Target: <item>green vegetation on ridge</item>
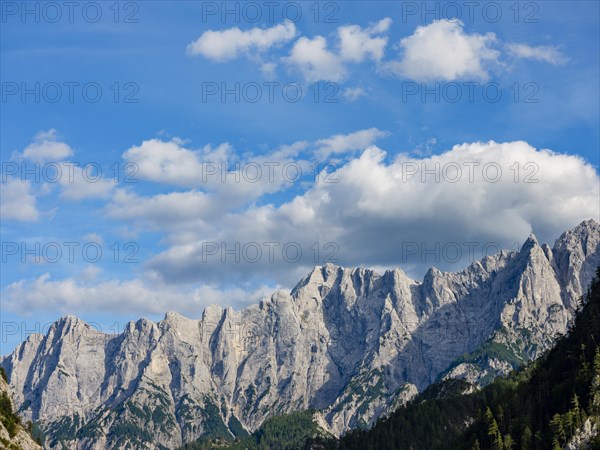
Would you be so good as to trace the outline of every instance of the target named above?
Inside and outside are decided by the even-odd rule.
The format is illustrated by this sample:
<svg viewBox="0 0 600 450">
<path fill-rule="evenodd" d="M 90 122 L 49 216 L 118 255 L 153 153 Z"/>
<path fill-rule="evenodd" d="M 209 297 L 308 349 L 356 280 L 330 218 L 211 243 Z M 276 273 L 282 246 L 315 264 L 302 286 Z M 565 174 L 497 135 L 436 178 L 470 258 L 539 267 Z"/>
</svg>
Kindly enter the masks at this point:
<svg viewBox="0 0 600 450">
<path fill-rule="evenodd" d="M 214 449 L 227 450 L 292 450 L 303 449 L 306 443 L 312 439 L 322 435 L 322 432 L 314 420 L 314 410 L 308 410 L 275 417 L 266 420 L 260 428 L 249 436 L 232 442 L 210 440 L 204 439 L 183 446 L 180 450 L 210 450 Z"/>
</svg>

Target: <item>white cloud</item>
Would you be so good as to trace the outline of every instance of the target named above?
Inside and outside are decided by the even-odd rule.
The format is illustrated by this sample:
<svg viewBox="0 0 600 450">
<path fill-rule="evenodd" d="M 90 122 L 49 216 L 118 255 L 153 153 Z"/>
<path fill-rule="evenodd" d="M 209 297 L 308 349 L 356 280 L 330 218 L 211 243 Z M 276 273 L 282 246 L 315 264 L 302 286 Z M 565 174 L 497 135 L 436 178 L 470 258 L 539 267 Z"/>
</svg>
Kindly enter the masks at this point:
<svg viewBox="0 0 600 450">
<path fill-rule="evenodd" d="M 93 198 L 100 199 L 104 199 L 109 198 L 113 190 L 116 186 L 116 181 L 112 179 L 102 178 L 102 173 L 97 173 L 93 165 L 88 165 L 84 168 L 76 165 L 70 162 L 61 163 L 62 171 L 62 175 L 59 179 L 58 182 L 61 187 L 61 191 L 60 196 L 70 200 L 80 200 Z"/>
<path fill-rule="evenodd" d="M 552 46 L 531 46 L 521 43 L 511 43 L 506 46 L 510 54 L 511 54 L 518 58 L 527 59 L 531 59 L 546 62 L 555 65 L 561 65 L 566 63 L 570 60 L 556 47 Z"/>
<path fill-rule="evenodd" d="M 218 145 L 214 147 L 212 145 L 208 144 L 203 147 L 200 153 L 203 161 L 219 163 L 227 162 L 235 157 L 235 152 L 233 147 L 229 143 L 225 142 Z"/>
<path fill-rule="evenodd" d="M 107 207 L 107 212 L 111 217 L 121 219 L 139 219 L 148 224 L 152 229 L 161 228 L 163 224 L 182 224 L 191 222 L 198 226 L 211 219 L 218 210 L 219 205 L 211 199 L 210 195 L 196 191 L 174 192 L 164 194 L 160 194 L 152 196 L 142 197 L 128 190 L 122 189 L 116 189 L 111 201 Z"/>
<path fill-rule="evenodd" d="M 428 139 L 424 142 L 417 144 L 415 148 L 411 150 L 411 154 L 421 157 L 430 156 L 433 152 L 433 150 L 438 140 L 434 137 Z"/>
<path fill-rule="evenodd" d="M 413 265 L 417 274 L 424 266 L 441 265 L 434 261 L 402 261 L 402 246 L 406 241 L 426 242 L 428 246 L 453 241 L 497 242 L 504 247 L 521 241 L 533 230 L 544 240 L 551 240 L 581 220 L 599 215 L 597 200 L 600 179 L 594 168 L 579 158 L 536 149 L 524 142 L 462 144 L 435 155 L 430 153 L 436 141 L 432 138 L 411 153 L 392 158 L 372 144 L 388 134 L 375 127 L 346 134 L 339 134 L 312 142 L 300 141 L 254 158 L 246 155 L 240 164 L 270 162 L 302 161 L 309 174 L 314 173 L 314 162 L 322 162 L 333 156 L 343 155 L 331 182 L 323 182 L 324 176 L 304 178 L 296 187 L 300 193 L 286 203 L 263 196 L 289 187 L 278 177 L 270 182 L 266 176 L 254 183 L 228 176 L 224 183 L 219 175 L 206 184 L 193 185 L 198 176 L 185 168 L 196 167 L 206 158 L 230 163 L 232 150 L 226 145 L 189 151 L 179 139 L 168 142 L 146 141 L 123 154 L 137 161 L 144 176 L 156 180 L 191 185 L 188 191 L 141 195 L 130 189 L 116 189 L 106 210 L 109 217 L 123 221 L 135 231 L 150 230 L 164 233 L 160 242 L 166 249 L 144 263 L 145 270 L 170 283 L 197 281 L 210 282 L 261 280 L 289 286 L 313 265 L 321 262 L 328 251 L 322 246 L 333 241 L 339 248 L 335 258 L 344 265 Z M 220 260 L 202 261 L 203 244 L 207 242 L 225 243 L 228 249 L 236 244 L 276 242 L 282 246 L 290 241 L 300 244 L 303 251 L 302 259 L 293 265 L 286 262 L 224 263 Z M 498 182 L 490 182 L 481 174 L 486 164 L 500 168 L 502 175 Z M 463 174 L 457 182 L 445 181 L 444 175 L 452 176 L 458 165 Z M 321 246 L 321 259 L 314 260 L 314 242 Z M 474 180 L 469 180 L 469 165 L 475 167 Z M 533 171 L 533 183 L 523 182 Z M 408 178 L 407 169 L 420 169 Z M 515 167 L 520 169 L 515 183 Z M 310 161 L 301 160 L 311 154 Z"/>
<path fill-rule="evenodd" d="M 326 38 L 322 36 L 308 37 L 300 37 L 294 44 L 288 56 L 280 59 L 289 66 L 299 71 L 307 81 L 312 82 L 321 80 L 340 81 L 346 77 L 345 62 L 361 63 L 367 58 L 377 62 L 382 59 L 388 38 L 382 34 L 387 33 L 392 22 L 390 18 L 385 18 L 366 28 L 355 25 L 348 25 L 337 28 L 338 52 L 329 50 Z M 190 55 L 201 55 L 208 59 L 221 62 L 232 60 L 243 54 L 247 54 L 257 61 L 261 71 L 266 78 L 273 79 L 277 65 L 275 61 L 263 61 L 262 55 L 269 50 L 291 41 L 296 35 L 296 28 L 292 22 L 287 21 L 282 24 L 266 29 L 254 28 L 245 32 L 236 27 L 221 31 L 206 31 L 195 41 L 188 45 L 187 50 Z"/>
<path fill-rule="evenodd" d="M 299 71 L 307 82 L 314 82 L 322 80 L 336 82 L 343 81 L 347 75 L 346 62 L 361 63 L 367 58 L 377 62 L 381 60 L 384 54 L 384 50 L 388 40 L 387 36 L 380 35 L 387 32 L 391 23 L 391 19 L 385 18 L 375 24 L 364 29 L 357 25 L 342 26 L 337 29 L 338 45 L 338 52 L 329 50 L 327 39 L 322 36 L 315 36 L 314 38 L 302 37 L 296 41 L 288 57 L 282 59 L 290 67 Z"/>
<path fill-rule="evenodd" d="M 4 220 L 14 220 L 27 222 L 39 220 L 39 212 L 36 206 L 36 199 L 31 190 L 31 185 L 29 181 L 24 181 L 14 178 L 8 178 L 5 183 L 0 184 L 2 195 L 0 195 L 0 214 Z"/>
<path fill-rule="evenodd" d="M 316 152 L 319 159 L 323 160 L 332 154 L 340 154 L 359 150 L 363 150 L 374 143 L 378 139 L 387 136 L 387 132 L 379 130 L 376 128 L 370 128 L 347 134 L 340 134 L 332 136 L 328 138 L 318 140 L 316 143 L 317 148 Z"/>
<path fill-rule="evenodd" d="M 264 77 L 268 79 L 269 80 L 273 80 L 275 79 L 276 71 L 277 64 L 272 62 L 266 62 L 261 64 L 260 69 L 260 70 Z"/>
<path fill-rule="evenodd" d="M 600 210 L 597 200 L 600 180 L 595 169 L 578 157 L 535 149 L 524 142 L 480 142 L 458 145 L 443 153 L 423 158 L 401 155 L 388 163 L 385 152 L 373 146 L 338 169 L 335 175 L 336 183 L 316 183 L 304 193 L 281 205 L 250 206 L 244 210 L 217 217 L 196 233 L 192 227 L 166 250 L 147 262 L 147 268 L 170 282 L 202 280 L 218 281 L 264 277 L 284 285 L 297 281 L 297 276 L 323 260 L 332 249 L 323 247 L 332 241 L 337 247 L 334 258 L 345 266 L 369 265 L 411 267 L 413 276 L 421 276 L 430 265 L 456 271 L 457 266 L 453 261 L 424 258 L 422 254 L 406 256 L 404 244 L 411 242 L 431 248 L 457 242 L 463 253 L 458 265 L 466 265 L 470 256 L 465 243 L 478 242 L 473 259 L 481 259 L 484 245 L 491 244 L 493 249 L 520 245 L 533 230 L 543 242 L 552 242 L 560 233 L 587 218 L 599 218 Z M 225 243 L 226 248 L 232 249 L 235 244 L 278 242 L 275 262 L 264 257 L 256 263 L 242 260 L 235 262 L 231 256 L 224 263 L 220 255 L 206 259 L 202 243 L 207 241 Z M 282 246 L 292 241 L 303 249 L 302 259 L 294 263 L 282 259 Z M 315 261 L 313 249 L 317 241 L 322 252 L 319 261 Z M 462 171 L 455 181 L 456 166 Z M 493 181 L 498 167 L 501 177 Z M 519 167 L 518 179 L 515 171 Z"/>
<path fill-rule="evenodd" d="M 388 17 L 385 18 L 373 24 L 367 28 L 367 31 L 372 34 L 379 34 L 384 33 L 388 31 L 392 23 L 392 19 Z"/>
<path fill-rule="evenodd" d="M 139 146 L 133 146 L 123 154 L 123 158 L 129 162 L 135 163 L 138 171 L 135 175 L 142 179 L 183 186 L 194 186 L 201 182 L 203 168 L 197 153 L 182 147 L 180 141 L 174 140 L 167 142 L 156 139 L 144 140 Z"/>
<path fill-rule="evenodd" d="M 354 101 L 361 97 L 365 95 L 365 90 L 360 87 L 357 87 L 353 88 L 347 88 L 342 91 L 342 95 L 350 101 Z"/>
<path fill-rule="evenodd" d="M 542 61 L 555 65 L 564 64 L 570 60 L 555 46 L 532 46 L 522 43 L 501 43 L 493 32 L 483 34 L 466 32 L 460 20 L 436 20 L 427 25 L 417 26 L 412 35 L 405 37 L 397 44 L 401 51 L 400 59 L 383 61 L 392 19 L 387 17 L 364 28 L 356 24 L 343 25 L 337 28 L 331 44 L 325 36 L 302 36 L 295 41 L 288 55 L 283 57 L 271 53 L 269 58 L 264 57 L 265 53 L 292 41 L 297 33 L 293 23 L 288 22 L 266 29 L 256 28 L 246 31 L 235 28 L 219 31 L 207 31 L 187 47 L 190 54 L 199 54 L 216 61 L 225 61 L 234 59 L 244 53 L 253 59 L 266 79 L 273 80 L 276 76 L 276 69 L 281 61 L 289 68 L 299 72 L 307 82 L 327 81 L 342 82 L 348 79 L 352 64 L 361 64 L 368 60 L 375 64 L 375 72 L 392 74 L 398 77 L 420 81 L 488 80 L 492 69 L 499 71 L 507 64 L 500 57 L 509 53 L 512 57 Z M 347 98 L 351 99 L 353 91 L 349 90 Z"/>
<path fill-rule="evenodd" d="M 186 222 L 187 217 L 203 217 L 209 214 L 213 218 L 226 213 L 229 208 L 237 208 L 257 200 L 266 194 L 278 192 L 291 186 L 290 178 L 295 176 L 294 168 L 290 174 L 283 169 L 290 163 L 305 173 L 313 173 L 312 162 L 297 157 L 302 152 L 312 152 L 318 161 L 324 161 L 330 154 L 341 154 L 362 150 L 388 134 L 376 128 L 370 128 L 346 134 L 338 134 L 311 143 L 302 141 L 257 156 L 249 155 L 243 160 L 233 160 L 234 152 L 231 146 L 226 143 L 213 147 L 209 145 L 198 151 L 183 148 L 183 141 L 176 139 L 166 142 L 155 139 L 143 141 L 141 145 L 132 147 L 122 155 L 125 160 L 136 164 L 138 168 L 136 175 L 140 179 L 192 188 L 192 191 L 167 193 L 146 197 L 139 197 L 132 190 L 118 189 L 108 207 L 109 214 L 120 219 L 139 219 L 155 228 L 160 221 L 171 225 L 175 217 L 177 223 Z"/>
<path fill-rule="evenodd" d="M 285 187 L 285 176 L 281 168 L 292 159 L 305 144 L 297 143 L 291 146 L 281 148 L 272 153 L 257 155 L 245 155 L 247 159 L 239 160 L 230 144 L 224 143 L 217 146 L 206 145 L 200 150 L 193 150 L 183 147 L 183 142 L 177 138 L 169 142 L 153 139 L 144 142 L 139 146 L 132 147 L 122 155 L 125 160 L 136 164 L 138 169 L 136 176 L 141 179 L 207 191 L 210 194 L 202 194 L 207 202 L 211 204 L 215 211 L 221 211 L 226 206 L 234 206 L 258 198 L 264 194 L 276 192 Z M 167 201 L 178 201 L 174 196 Z M 269 164 L 276 164 L 274 169 Z"/>
<path fill-rule="evenodd" d="M 49 129 L 51 130 L 39 132 L 34 138 L 34 141 L 24 150 L 22 156 L 31 161 L 40 163 L 49 162 L 56 162 L 61 161 L 73 155 L 74 153 L 70 146 L 65 143 L 58 140 L 56 129 Z"/>
<path fill-rule="evenodd" d="M 156 230 L 165 232 L 168 248 L 146 262 L 144 276 L 131 280 L 98 280 L 101 270 L 88 266 L 77 277 L 53 280 L 47 274 L 34 279 L 14 282 L 2 291 L 3 307 L 20 314 L 47 311 L 79 314 L 100 311 L 133 314 L 161 314 L 171 309 L 195 317 L 210 303 L 241 307 L 271 293 L 276 287 L 292 285 L 331 252 L 324 246 L 331 241 L 337 246 L 334 258 L 346 266 L 404 267 L 412 276 L 421 276 L 429 265 L 456 270 L 456 264 L 406 254 L 404 244 L 415 243 L 429 250 L 454 242 L 466 252 L 463 243 L 478 243 L 474 257 L 480 259 L 483 244 L 492 243 L 505 247 L 515 242 L 519 244 L 534 230 L 542 242 L 550 242 L 562 232 L 584 219 L 600 217 L 600 206 L 597 201 L 600 184 L 598 172 L 579 157 L 536 149 L 521 141 L 501 143 L 491 141 L 460 144 L 440 154 L 419 158 L 401 154 L 390 160 L 384 150 L 371 146 L 339 168 L 336 174 L 337 183 L 313 183 L 309 189 L 281 205 L 251 205 L 221 214 L 213 214 L 221 201 L 209 201 L 204 194 L 193 191 L 145 197 L 120 189 L 116 191 L 109 211 L 111 216 L 127 220 L 147 220 Z M 217 258 L 202 259 L 202 241 L 224 242 L 230 250 L 236 242 L 276 242 L 275 262 L 270 262 L 266 257 L 255 263 Z M 299 244 L 305 253 L 296 264 L 281 260 L 282 245 L 291 242 Z M 347 140 L 333 136 L 327 141 L 332 149 L 357 145 L 358 137 Z M 483 175 L 495 176 L 496 169 L 484 172 L 486 164 L 501 168 L 501 177 L 493 183 Z M 193 288 L 178 288 L 175 283 L 201 282 Z M 316 241 L 322 253 L 316 262 L 313 250 Z M 378 131 L 362 130 L 364 135 L 376 135 Z M 456 167 L 461 168 L 462 175 L 455 180 Z M 243 288 L 228 288 L 236 283 Z M 458 265 L 467 264 L 463 257 Z"/>
<path fill-rule="evenodd" d="M 388 41 L 387 36 L 373 36 L 387 32 L 392 22 L 390 18 L 385 18 L 375 24 L 365 29 L 357 25 L 351 25 L 339 27 L 337 31 L 340 42 L 340 56 L 343 60 L 355 62 L 363 62 L 366 58 L 370 58 L 376 61 L 380 61 L 383 56 L 385 47 Z"/>
<path fill-rule="evenodd" d="M 337 82 L 343 80 L 346 75 L 346 70 L 340 58 L 334 53 L 327 49 L 327 40 L 322 36 L 317 36 L 312 39 L 306 37 L 302 37 L 296 41 L 288 57 L 283 60 L 291 67 L 299 70 L 307 82 L 314 82 L 322 80 Z"/>
<path fill-rule="evenodd" d="M 102 271 L 103 270 L 99 267 L 95 265 L 87 265 L 78 276 L 77 278 L 83 282 L 90 282 L 95 280 Z"/>
<path fill-rule="evenodd" d="M 86 269 L 80 277 L 52 280 L 48 273 L 32 280 L 22 280 L 10 284 L 2 292 L 3 308 L 29 317 L 34 310 L 37 314 L 47 311 L 54 313 L 59 312 L 65 314 L 85 314 L 110 311 L 115 314 L 132 314 L 139 315 L 163 314 L 167 311 L 176 311 L 191 317 L 199 317 L 204 309 L 211 304 L 224 304 L 236 307 L 242 307 L 256 302 L 274 292 L 279 286 L 261 286 L 254 289 L 230 288 L 220 289 L 213 285 L 202 285 L 192 290 L 179 290 L 169 286 L 151 283 L 140 279 L 122 280 L 114 279 L 92 283 L 99 272 L 94 269 Z"/>
<path fill-rule="evenodd" d="M 214 31 L 210 30 L 205 32 L 196 40 L 188 45 L 187 50 L 190 55 L 201 55 L 208 59 L 222 62 L 234 59 L 238 57 L 240 53 L 247 53 L 252 51 L 263 52 L 273 47 L 280 45 L 293 39 L 296 34 L 295 24 L 290 21 L 285 21 L 284 23 L 268 28 L 254 28 L 247 31 L 243 31 L 236 27 L 221 31 Z"/>
<path fill-rule="evenodd" d="M 400 43 L 403 53 L 401 60 L 386 63 L 385 69 L 397 75 L 418 81 L 467 79 L 486 80 L 488 76 L 487 64 L 493 64 L 498 62 L 500 52 L 491 47 L 497 40 L 493 32 L 483 35 L 475 33 L 469 34 L 464 31 L 462 22 L 441 20 L 425 26 L 419 26 L 412 35 L 402 39 Z"/>
<path fill-rule="evenodd" d="M 36 195 L 48 195 L 55 185 L 61 186 L 60 197 L 72 200 L 79 200 L 89 198 L 108 198 L 116 185 L 115 180 L 102 178 L 102 169 L 98 170 L 98 164 L 88 164 L 84 167 L 78 166 L 75 162 L 65 161 L 68 157 L 73 156 L 74 152 L 69 145 L 58 140 L 58 135 L 56 129 L 51 129 L 36 134 L 32 143 L 21 153 L 16 154 L 16 158 L 25 158 L 37 164 L 44 164 L 44 166 L 30 167 L 29 169 L 53 180 L 40 183 Z M 27 205 L 35 204 L 35 199 L 31 193 L 30 196 L 34 199 L 24 202 L 23 209 L 31 211 Z"/>
</svg>

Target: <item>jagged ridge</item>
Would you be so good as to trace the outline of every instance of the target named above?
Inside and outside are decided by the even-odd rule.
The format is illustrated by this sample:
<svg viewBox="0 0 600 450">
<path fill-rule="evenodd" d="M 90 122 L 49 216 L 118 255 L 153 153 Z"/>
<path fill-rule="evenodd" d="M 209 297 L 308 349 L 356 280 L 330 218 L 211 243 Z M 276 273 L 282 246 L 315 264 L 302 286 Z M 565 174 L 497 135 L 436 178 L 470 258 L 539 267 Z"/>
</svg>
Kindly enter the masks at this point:
<svg viewBox="0 0 600 450">
<path fill-rule="evenodd" d="M 135 448 L 172 448 L 206 435 L 220 437 L 233 431 L 239 422 L 247 431 L 255 431 L 268 416 L 312 408 L 320 410 L 323 421 L 336 436 L 353 426 L 368 425 L 444 375 L 482 384 L 499 373 L 506 373 L 515 363 L 491 354 L 465 361 L 464 355 L 497 343 L 524 361 L 535 358 L 552 345 L 554 336 L 564 334 L 596 265 L 600 264 L 600 224 L 590 219 L 562 235 L 551 249 L 530 237 L 519 252 L 503 252 L 476 262 L 458 273 L 444 273 L 432 268 L 420 282 L 411 279 L 399 268 L 380 274 L 368 269 L 352 269 L 329 265 L 314 268 L 290 293 L 281 292 L 239 312 L 213 305 L 197 321 L 170 312 L 158 323 L 143 319 L 129 324 L 120 336 L 102 334 L 73 316 L 62 318 L 53 325 L 46 336 L 33 335 L 2 361 L 14 390 L 14 399 L 24 416 L 40 422 L 49 433 L 48 448 L 57 447 L 61 439 L 68 448 L 117 448 L 129 443 Z"/>
</svg>

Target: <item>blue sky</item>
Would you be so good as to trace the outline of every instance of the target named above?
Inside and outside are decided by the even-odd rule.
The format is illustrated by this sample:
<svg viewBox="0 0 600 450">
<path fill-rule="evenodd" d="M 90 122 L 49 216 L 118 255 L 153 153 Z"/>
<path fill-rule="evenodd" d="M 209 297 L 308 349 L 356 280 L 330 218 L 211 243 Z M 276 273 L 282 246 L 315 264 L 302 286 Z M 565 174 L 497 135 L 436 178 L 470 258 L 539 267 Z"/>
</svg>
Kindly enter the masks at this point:
<svg viewBox="0 0 600 450">
<path fill-rule="evenodd" d="M 111 332 L 142 316 L 158 319 L 169 309 L 197 318 L 208 303 L 240 308 L 279 288 L 289 289 L 315 265 L 326 262 L 383 269 L 398 266 L 419 279 L 431 265 L 452 271 L 499 248 L 517 248 L 531 232 L 549 243 L 585 218 L 599 218 L 599 2 L 482 2 L 470 10 L 469 3 L 375 2 L 282 2 L 271 11 L 266 3 L 228 3 L 225 18 L 221 2 L 155 2 L 83 3 L 71 11 L 60 2 L 19 2 L 2 2 L 1 35 L 2 280 L 2 354 L 6 354 L 27 334 L 66 314 L 75 314 Z M 239 174 L 221 179 L 222 167 Z"/>
</svg>

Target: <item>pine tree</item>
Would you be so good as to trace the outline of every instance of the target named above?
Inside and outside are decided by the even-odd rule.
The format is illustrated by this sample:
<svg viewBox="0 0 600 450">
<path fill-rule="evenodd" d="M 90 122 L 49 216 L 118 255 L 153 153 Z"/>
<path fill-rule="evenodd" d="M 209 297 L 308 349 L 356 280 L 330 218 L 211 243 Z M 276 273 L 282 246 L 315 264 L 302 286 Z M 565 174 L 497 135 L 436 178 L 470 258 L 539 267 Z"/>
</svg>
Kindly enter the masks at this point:
<svg viewBox="0 0 600 450">
<path fill-rule="evenodd" d="M 581 413 L 579 404 L 579 400 L 578 395 L 574 394 L 571 405 L 571 409 L 569 410 L 570 432 L 569 434 L 572 435 L 580 428 L 582 424 L 581 417 Z"/>
<path fill-rule="evenodd" d="M 562 447 L 556 438 L 554 438 L 553 441 L 553 445 L 552 450 L 562 450 Z"/>
<path fill-rule="evenodd" d="M 550 427 L 552 431 L 553 443 L 554 448 L 558 442 L 559 448 L 562 448 L 562 444 L 564 444 L 566 440 L 566 434 L 564 428 L 563 417 L 559 414 L 555 414 L 550 422 Z"/>
<path fill-rule="evenodd" d="M 531 430 L 529 426 L 526 426 L 522 433 L 520 449 L 523 450 L 531 450 L 533 446 L 532 445 L 533 435 Z"/>
<path fill-rule="evenodd" d="M 487 434 L 489 441 L 492 450 L 503 450 L 503 445 L 502 436 L 500 430 L 496 421 L 489 407 L 487 407 L 484 416 L 485 425 L 487 430 Z"/>
<path fill-rule="evenodd" d="M 493 438 L 492 439 L 492 450 L 503 450 L 504 444 L 503 445 L 503 440 L 500 432 L 495 421 L 494 420 L 494 424 L 496 427 L 496 431 Z"/>
<path fill-rule="evenodd" d="M 591 396 L 592 400 L 591 404 L 593 413 L 600 414 L 600 348 L 597 348 L 596 350 L 593 367 L 594 369 L 592 383 Z"/>
<path fill-rule="evenodd" d="M 510 434 L 506 434 L 504 438 L 504 449 L 507 450 L 512 450 L 514 446 L 514 442 Z"/>
<path fill-rule="evenodd" d="M 504 432 L 505 430 L 504 410 L 501 405 L 498 405 L 496 409 L 495 418 L 496 416 L 500 432 Z"/>
</svg>

